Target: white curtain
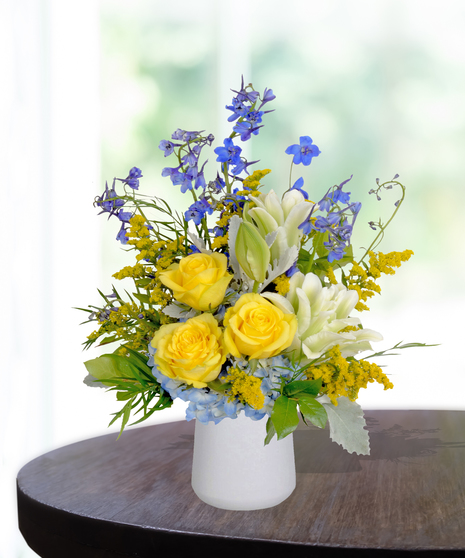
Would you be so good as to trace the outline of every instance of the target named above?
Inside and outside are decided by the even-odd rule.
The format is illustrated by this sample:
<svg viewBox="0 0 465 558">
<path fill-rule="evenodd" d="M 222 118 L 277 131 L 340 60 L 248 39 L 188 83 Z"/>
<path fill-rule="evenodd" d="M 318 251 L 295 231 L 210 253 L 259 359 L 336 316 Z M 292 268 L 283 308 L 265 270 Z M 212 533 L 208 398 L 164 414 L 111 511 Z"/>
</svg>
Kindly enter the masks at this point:
<svg viewBox="0 0 465 558">
<path fill-rule="evenodd" d="M 71 418 L 77 426 L 85 412 L 85 402 L 75 387 L 82 376 L 81 339 L 76 327 L 80 317 L 72 307 L 90 298 L 98 279 L 99 243 L 96 219 L 85 219 L 86 211 L 98 190 L 99 143 L 98 84 L 99 65 L 98 28 L 98 2 L 87 0 L 73 3 L 56 0 L 3 0 L 0 4 L 0 73 L 2 80 L 0 91 L 0 166 L 2 197 L 2 276 L 0 426 L 0 498 L 1 516 L 0 557 L 35 556 L 18 534 L 15 500 L 15 478 L 20 467 L 38 455 L 80 434 L 68 430 Z"/>
</svg>

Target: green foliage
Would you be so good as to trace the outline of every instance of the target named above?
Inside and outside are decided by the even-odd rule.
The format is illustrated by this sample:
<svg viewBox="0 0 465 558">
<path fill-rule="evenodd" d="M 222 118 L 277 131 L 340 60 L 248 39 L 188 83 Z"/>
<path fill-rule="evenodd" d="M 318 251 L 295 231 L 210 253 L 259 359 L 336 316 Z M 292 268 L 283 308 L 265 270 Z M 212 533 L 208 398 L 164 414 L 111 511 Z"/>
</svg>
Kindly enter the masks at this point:
<svg viewBox="0 0 465 558">
<path fill-rule="evenodd" d="M 161 387 L 152 374 L 151 369 L 147 364 L 148 360 L 146 356 L 139 353 L 124 345 L 125 356 L 118 354 L 107 354 L 85 362 L 90 378 L 100 382 L 109 388 L 109 391 L 116 391 L 116 397 L 118 401 L 127 401 L 121 410 L 115 413 L 110 425 L 120 418 L 122 419 L 121 428 L 118 440 L 126 426 L 132 413 L 137 414 L 142 412 L 142 417 L 131 424 L 137 424 L 149 418 L 155 411 L 164 409 L 172 405 L 172 399 Z"/>
<path fill-rule="evenodd" d="M 224 383 L 217 379 L 207 383 L 207 386 L 211 389 L 220 393 L 223 393 L 232 386 L 232 382 L 224 382 Z"/>
<path fill-rule="evenodd" d="M 316 426 L 320 428 L 324 428 L 327 420 L 327 414 L 325 408 L 313 397 L 304 393 L 298 394 L 298 399 L 299 409 L 304 419 L 309 421 Z"/>
<path fill-rule="evenodd" d="M 305 393 L 316 396 L 319 392 L 321 388 L 322 384 L 321 378 L 316 380 L 304 380 L 294 381 L 289 383 L 284 386 L 283 390 L 283 394 L 289 397 L 293 397 L 298 396 L 299 393 Z"/>
<path fill-rule="evenodd" d="M 275 402 L 271 415 L 271 420 L 275 428 L 278 440 L 282 439 L 293 432 L 297 427 L 299 423 L 299 418 L 297 412 L 297 401 L 289 398 L 282 394 Z"/>
<path fill-rule="evenodd" d="M 271 417 L 267 419 L 266 428 L 266 433 L 267 433 L 265 438 L 264 445 L 268 445 L 273 437 L 276 433 L 276 430 L 272 421 Z"/>
<path fill-rule="evenodd" d="M 310 254 L 311 253 L 301 247 L 297 261 L 297 266 L 300 271 L 304 274 L 311 272 L 314 257 L 314 253 Z"/>
</svg>

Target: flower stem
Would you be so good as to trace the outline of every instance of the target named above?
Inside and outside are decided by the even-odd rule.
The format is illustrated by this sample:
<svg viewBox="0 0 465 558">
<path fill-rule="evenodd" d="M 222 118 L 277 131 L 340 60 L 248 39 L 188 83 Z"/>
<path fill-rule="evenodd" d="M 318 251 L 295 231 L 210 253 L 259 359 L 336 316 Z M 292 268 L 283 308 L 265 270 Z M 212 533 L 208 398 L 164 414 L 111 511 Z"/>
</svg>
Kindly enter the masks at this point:
<svg viewBox="0 0 465 558">
<path fill-rule="evenodd" d="M 382 184 L 381 184 L 378 190 L 383 187 L 387 184 L 395 184 L 399 185 L 402 189 L 402 196 L 400 200 L 396 203 L 396 208 L 388 221 L 385 225 L 380 224 L 380 230 L 376 237 L 365 252 L 361 259 L 359 260 L 358 265 L 360 265 L 364 259 L 376 244 L 380 238 L 384 237 L 384 232 L 396 214 L 403 202 L 405 198 L 406 189 L 400 182 L 396 181 L 388 181 Z"/>
</svg>

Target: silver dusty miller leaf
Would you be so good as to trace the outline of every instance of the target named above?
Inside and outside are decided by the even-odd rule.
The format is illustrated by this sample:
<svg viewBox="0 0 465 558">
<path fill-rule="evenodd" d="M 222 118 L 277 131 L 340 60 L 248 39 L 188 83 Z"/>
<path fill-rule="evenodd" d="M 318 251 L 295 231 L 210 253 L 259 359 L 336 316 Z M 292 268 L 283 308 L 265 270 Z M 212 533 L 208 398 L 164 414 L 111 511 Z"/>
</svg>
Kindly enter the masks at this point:
<svg viewBox="0 0 465 558">
<path fill-rule="evenodd" d="M 366 426 L 362 408 L 356 403 L 351 401 L 346 397 L 339 397 L 337 400 L 338 406 L 332 404 L 328 396 L 325 395 L 317 399 L 324 407 L 327 413 L 330 427 L 330 436 L 333 441 L 339 444 L 350 453 L 354 452 L 361 455 L 370 455 L 369 435 L 368 431 L 363 428 Z"/>
</svg>

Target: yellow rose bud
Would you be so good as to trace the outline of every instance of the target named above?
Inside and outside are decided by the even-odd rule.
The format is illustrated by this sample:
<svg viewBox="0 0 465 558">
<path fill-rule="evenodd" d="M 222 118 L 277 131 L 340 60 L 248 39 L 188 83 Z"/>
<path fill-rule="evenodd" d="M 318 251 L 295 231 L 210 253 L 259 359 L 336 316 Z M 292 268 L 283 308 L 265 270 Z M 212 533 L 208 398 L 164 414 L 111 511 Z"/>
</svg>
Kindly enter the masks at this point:
<svg viewBox="0 0 465 558">
<path fill-rule="evenodd" d="M 259 294 L 253 293 L 242 295 L 233 307 L 227 310 L 224 320 L 225 329 L 224 338 L 226 348 L 229 353 L 235 357 L 248 356 L 252 359 L 261 358 L 266 358 L 278 355 L 291 345 L 297 329 L 297 319 L 295 314 L 286 314 Z"/>
<path fill-rule="evenodd" d="M 157 332 L 150 343 L 156 350 L 154 361 L 162 373 L 172 379 L 181 380 L 198 388 L 206 387 L 207 383 L 217 378 L 226 359 L 226 353 L 221 329 L 212 314 L 207 313 L 190 319 L 185 322 L 163 325 Z"/>
<path fill-rule="evenodd" d="M 173 264 L 165 271 L 160 273 L 159 278 L 163 284 L 173 291 L 173 298 L 197 310 L 206 311 L 216 308 L 223 301 L 225 293 L 232 276 L 227 273 L 227 257 L 220 253 L 195 253 L 181 259 L 180 264 Z"/>
</svg>

